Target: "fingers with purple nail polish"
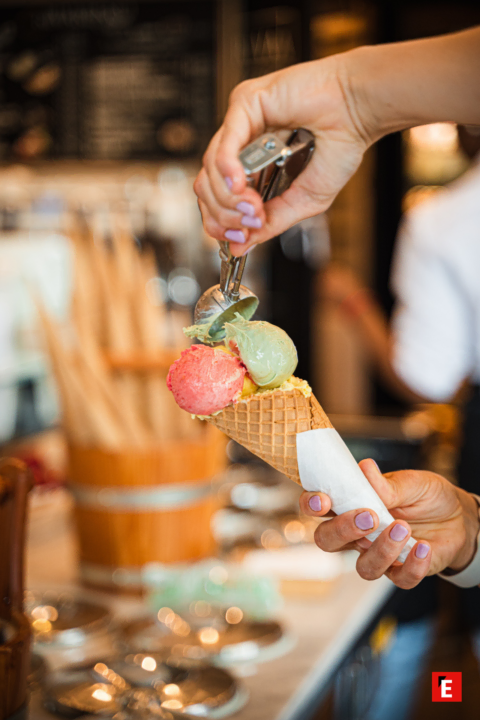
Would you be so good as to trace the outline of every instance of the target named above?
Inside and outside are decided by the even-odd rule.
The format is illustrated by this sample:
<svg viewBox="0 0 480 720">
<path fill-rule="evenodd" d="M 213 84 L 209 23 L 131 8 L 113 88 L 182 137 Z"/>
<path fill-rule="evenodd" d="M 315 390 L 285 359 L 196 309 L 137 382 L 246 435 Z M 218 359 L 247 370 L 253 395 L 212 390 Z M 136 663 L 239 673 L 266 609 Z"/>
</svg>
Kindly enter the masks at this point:
<svg viewBox="0 0 480 720">
<path fill-rule="evenodd" d="M 233 186 L 233 182 L 231 178 L 229 177 L 225 177 L 225 182 L 229 190 L 230 191 L 231 191 Z"/>
<path fill-rule="evenodd" d="M 365 548 L 357 561 L 357 570 L 361 577 L 367 580 L 374 580 L 389 572 L 392 568 L 400 565 L 397 561 L 400 553 L 407 541 L 410 534 L 410 528 L 400 522 L 396 521 L 381 532 L 378 537 L 374 540 L 369 548 Z"/>
<path fill-rule="evenodd" d="M 255 207 L 250 203 L 245 201 L 241 201 L 236 205 L 236 209 L 243 215 L 246 215 L 250 217 L 255 217 L 256 213 Z"/>
<path fill-rule="evenodd" d="M 428 555 L 430 550 L 430 546 L 424 543 L 418 543 L 418 544 L 415 551 L 415 555 L 417 559 L 424 560 Z"/>
<path fill-rule="evenodd" d="M 313 512 L 321 512 L 322 508 L 321 500 L 319 496 L 318 495 L 314 495 L 309 499 L 308 504 L 310 508 Z"/>
<path fill-rule="evenodd" d="M 404 526 L 400 524 L 395 524 L 392 528 L 389 534 L 390 538 L 396 542 L 400 542 L 405 539 L 408 534 L 408 529 Z"/>
<path fill-rule="evenodd" d="M 236 230 L 230 229 L 225 231 L 224 235 L 227 240 L 238 243 L 242 244 L 246 242 L 245 234 L 240 230 Z"/>
<path fill-rule="evenodd" d="M 374 521 L 372 516 L 370 512 L 366 511 L 358 514 L 355 518 L 355 524 L 357 528 L 364 531 L 373 529 L 374 525 Z"/>
<path fill-rule="evenodd" d="M 323 516 L 331 510 L 331 505 L 329 497 L 321 493 L 304 491 L 300 498 L 300 510 L 306 515 L 321 515 Z"/>
<path fill-rule="evenodd" d="M 337 516 L 325 523 L 321 523 L 315 531 L 314 539 L 317 545 L 323 550 L 329 552 L 336 552 L 340 550 L 354 548 L 357 541 L 363 536 L 370 534 L 378 525 L 378 518 L 374 512 L 369 510 L 359 509 L 355 511 L 348 511 Z M 322 495 L 322 515 L 325 515 L 327 510 L 326 503 L 329 497 Z"/>
<path fill-rule="evenodd" d="M 247 216 L 248 215 L 244 215 L 241 220 L 241 224 L 246 227 L 257 229 L 260 229 L 262 226 L 262 222 L 260 218 Z"/>
</svg>

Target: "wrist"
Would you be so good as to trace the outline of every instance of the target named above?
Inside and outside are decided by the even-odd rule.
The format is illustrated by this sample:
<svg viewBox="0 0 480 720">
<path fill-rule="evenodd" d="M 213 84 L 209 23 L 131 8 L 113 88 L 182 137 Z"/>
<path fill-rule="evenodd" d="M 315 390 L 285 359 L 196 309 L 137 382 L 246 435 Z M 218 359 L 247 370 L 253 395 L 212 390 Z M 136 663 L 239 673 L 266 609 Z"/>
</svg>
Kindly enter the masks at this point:
<svg viewBox="0 0 480 720">
<path fill-rule="evenodd" d="M 408 122 L 401 117 L 401 110 L 396 105 L 394 95 L 390 87 L 391 81 L 383 77 L 385 64 L 389 64 L 387 45 L 378 46 L 363 46 L 352 50 L 349 60 L 349 79 L 359 124 L 363 129 L 366 141 L 371 145 L 384 136 L 390 133 L 408 126 Z M 392 96 L 388 99 L 384 96 L 388 93 Z"/>
<path fill-rule="evenodd" d="M 456 488 L 461 506 L 465 532 L 465 538 L 461 547 L 449 565 L 449 569 L 456 572 L 459 572 L 466 568 L 471 562 L 477 549 L 477 538 L 480 528 L 479 507 L 474 496 L 458 488 Z"/>
<path fill-rule="evenodd" d="M 387 134 L 429 122 L 429 111 L 423 107 L 423 94 L 420 100 L 415 97 L 415 90 L 411 88 L 412 78 L 408 68 L 413 64 L 412 72 L 420 59 L 415 60 L 415 52 L 417 41 L 400 43 L 386 44 L 374 46 L 363 46 L 350 51 L 351 55 L 347 63 L 349 81 L 359 124 L 369 145 L 373 144 Z"/>
<path fill-rule="evenodd" d="M 455 122 L 465 124 L 479 124 L 478 81 L 474 74 L 467 72 L 480 58 L 480 28 L 475 27 L 458 33 L 416 40 L 356 48 L 344 55 L 346 96 L 353 108 L 351 112 L 366 141 L 371 144 L 387 134 L 407 128 L 433 122 Z"/>
</svg>

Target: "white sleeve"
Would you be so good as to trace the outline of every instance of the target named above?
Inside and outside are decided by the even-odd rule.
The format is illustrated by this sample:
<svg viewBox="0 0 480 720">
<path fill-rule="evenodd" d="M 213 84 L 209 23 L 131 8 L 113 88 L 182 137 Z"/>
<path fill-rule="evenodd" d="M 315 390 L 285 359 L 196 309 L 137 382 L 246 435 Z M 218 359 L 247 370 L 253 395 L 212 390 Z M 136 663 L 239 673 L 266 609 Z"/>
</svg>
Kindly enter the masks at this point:
<svg viewBox="0 0 480 720">
<path fill-rule="evenodd" d="M 433 401 L 440 402 L 448 400 L 471 370 L 473 363 L 473 345 L 474 331 L 468 303 L 447 256 L 436 250 L 435 242 L 425 242 L 424 234 L 430 229 L 415 217 L 406 219 L 399 233 L 396 256 L 392 276 L 392 284 L 397 300 L 393 321 L 393 365 L 397 374 L 412 390 Z"/>
</svg>

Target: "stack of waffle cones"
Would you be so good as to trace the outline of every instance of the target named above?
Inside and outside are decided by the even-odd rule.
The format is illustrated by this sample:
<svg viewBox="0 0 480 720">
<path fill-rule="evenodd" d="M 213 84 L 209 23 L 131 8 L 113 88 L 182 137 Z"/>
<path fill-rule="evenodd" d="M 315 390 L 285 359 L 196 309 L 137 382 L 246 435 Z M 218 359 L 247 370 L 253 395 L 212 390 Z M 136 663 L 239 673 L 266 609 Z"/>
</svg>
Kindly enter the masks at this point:
<svg viewBox="0 0 480 720">
<path fill-rule="evenodd" d="M 158 273 L 153 256 L 147 252 L 140 253 L 124 218 L 112 218 L 109 238 L 97 236 L 85 223 L 77 221 L 69 232 L 74 252 L 74 283 L 71 316 L 63 327 L 46 312 L 41 302 L 37 303 L 48 351 L 60 394 L 64 427 L 69 441 L 80 446 L 93 446 L 110 450 L 144 449 L 174 440 L 193 439 L 199 435 L 198 423 L 193 423 L 178 407 L 166 386 L 165 380 L 169 365 L 186 343 L 182 333 L 168 346 L 164 340 L 169 319 L 161 299 L 148 294 L 149 287 L 154 289 Z"/>
<path fill-rule="evenodd" d="M 301 485 L 297 460 L 296 438 L 297 434 L 315 429 L 333 428 L 330 420 L 312 393 L 308 398 L 299 390 L 295 388 L 290 390 L 278 390 L 258 393 L 227 407 L 218 414 L 209 417 L 208 421 L 254 454 L 297 483 Z"/>
</svg>

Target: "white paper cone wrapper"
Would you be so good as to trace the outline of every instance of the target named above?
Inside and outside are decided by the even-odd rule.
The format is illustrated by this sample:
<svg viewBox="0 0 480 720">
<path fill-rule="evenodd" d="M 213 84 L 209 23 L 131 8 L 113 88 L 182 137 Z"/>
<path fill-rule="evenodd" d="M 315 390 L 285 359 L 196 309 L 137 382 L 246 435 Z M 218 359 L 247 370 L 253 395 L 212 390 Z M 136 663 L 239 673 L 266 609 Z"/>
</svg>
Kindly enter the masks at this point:
<svg viewBox="0 0 480 720">
<path fill-rule="evenodd" d="M 323 492 L 331 498 L 333 511 L 338 515 L 348 511 L 368 507 L 377 513 L 380 523 L 378 529 L 366 537 L 373 542 L 385 528 L 394 520 L 384 504 L 368 481 L 337 431 L 332 428 L 312 430 L 297 434 L 296 438 L 299 473 L 302 485 L 306 491 Z M 416 541 L 411 537 L 397 559 L 403 563 Z"/>
</svg>

